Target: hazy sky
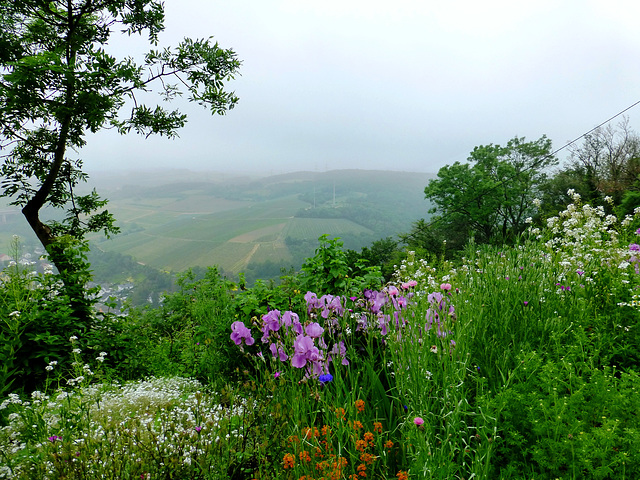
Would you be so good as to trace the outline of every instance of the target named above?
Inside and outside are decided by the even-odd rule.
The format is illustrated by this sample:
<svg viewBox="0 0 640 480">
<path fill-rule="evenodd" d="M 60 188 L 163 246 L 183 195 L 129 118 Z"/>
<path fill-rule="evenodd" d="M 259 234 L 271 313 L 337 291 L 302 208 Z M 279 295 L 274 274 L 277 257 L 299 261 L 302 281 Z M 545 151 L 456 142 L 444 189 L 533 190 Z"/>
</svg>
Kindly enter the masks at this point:
<svg viewBox="0 0 640 480">
<path fill-rule="evenodd" d="M 134 134 L 123 138 L 109 131 L 91 137 L 81 155 L 88 169 L 146 168 L 151 166 L 263 173 L 351 168 L 436 172 L 442 165 L 465 160 L 475 145 L 502 144 L 516 135 L 532 140 L 546 134 L 557 148 L 640 99 L 640 3 L 635 0 L 435 1 L 322 0 L 165 0 L 167 28 L 160 40 L 163 45 L 175 44 L 184 36 L 195 38 L 214 36 L 222 47 L 234 49 L 243 63 L 240 76 L 227 86 L 241 98 L 237 107 L 226 115 L 213 117 L 198 105 L 185 104 L 190 121 L 177 140 L 145 139 Z M 141 53 L 143 42 L 126 38 L 113 42 L 114 51 Z M 631 127 L 640 132 L 640 105 L 628 112 Z"/>
</svg>

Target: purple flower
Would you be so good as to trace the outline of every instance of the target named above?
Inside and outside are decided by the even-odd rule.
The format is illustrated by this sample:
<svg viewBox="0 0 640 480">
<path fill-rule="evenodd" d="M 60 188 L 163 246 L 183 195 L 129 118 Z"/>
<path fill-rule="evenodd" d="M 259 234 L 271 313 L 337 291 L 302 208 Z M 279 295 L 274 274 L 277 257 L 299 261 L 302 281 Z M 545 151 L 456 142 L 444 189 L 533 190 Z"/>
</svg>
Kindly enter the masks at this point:
<svg viewBox="0 0 640 480">
<path fill-rule="evenodd" d="M 321 337 L 324 331 L 324 330 L 318 323 L 314 322 L 312 323 L 311 323 L 305 327 L 305 331 L 308 336 L 312 338 L 317 338 Z"/>
<path fill-rule="evenodd" d="M 527 306 L 529 302 L 527 301 L 522 302 L 524 303 L 524 306 Z"/>
<path fill-rule="evenodd" d="M 381 308 L 386 304 L 388 300 L 387 296 L 384 292 L 380 292 L 372 290 L 364 290 L 364 296 L 370 309 L 372 313 L 376 314 L 380 312 Z"/>
<path fill-rule="evenodd" d="M 292 358 L 291 362 L 293 367 L 302 368 L 309 362 L 316 362 L 322 359 L 318 348 L 314 344 L 314 339 L 308 336 L 298 335 L 294 342 L 294 347 L 295 353 Z"/>
<path fill-rule="evenodd" d="M 323 295 L 320 299 L 320 305 L 322 308 L 321 316 L 326 319 L 328 318 L 331 313 L 335 313 L 337 316 L 341 316 L 344 312 L 341 302 L 341 298 L 338 296 L 327 295 Z"/>
<path fill-rule="evenodd" d="M 378 317 L 378 325 L 380 329 L 383 336 L 387 335 L 388 331 L 388 325 L 390 320 L 390 316 L 389 315 L 385 315 L 379 314 Z"/>
<path fill-rule="evenodd" d="M 62 440 L 62 438 L 58 436 L 55 435 L 53 436 L 48 437 L 48 440 L 52 443 L 54 443 L 59 440 Z"/>
<path fill-rule="evenodd" d="M 635 243 L 629 245 L 629 250 L 633 252 L 640 252 L 640 245 L 639 245 Z"/>
<path fill-rule="evenodd" d="M 261 341 L 264 343 L 267 343 L 270 331 L 277 332 L 280 328 L 280 312 L 277 310 L 271 310 L 266 314 L 262 316 L 263 324 L 262 330 L 263 334 Z"/>
<path fill-rule="evenodd" d="M 232 328 L 232 332 L 230 336 L 231 340 L 237 345 L 241 345 L 243 338 L 246 345 L 253 345 L 255 341 L 251 335 L 251 331 L 246 327 L 242 321 L 237 321 L 232 323 L 231 328 Z"/>
<path fill-rule="evenodd" d="M 280 371 L 276 371 L 274 374 L 274 379 L 276 379 L 282 375 L 282 372 Z"/>
<path fill-rule="evenodd" d="M 342 365 L 349 365 L 349 361 L 346 357 L 347 350 L 346 352 L 346 347 L 343 341 L 341 341 L 336 344 L 334 344 L 330 352 L 331 355 L 338 355 L 342 357 Z"/>
<path fill-rule="evenodd" d="M 196 432 L 200 433 L 202 429 L 202 427 L 200 426 L 196 426 L 195 428 Z"/>
<path fill-rule="evenodd" d="M 285 311 L 281 318 L 281 324 L 285 326 L 286 327 L 290 327 L 294 324 L 299 323 L 299 317 L 296 313 L 289 311 Z"/>
<path fill-rule="evenodd" d="M 310 313 L 313 309 L 321 307 L 320 306 L 320 304 L 316 294 L 310 291 L 309 291 L 305 294 L 304 298 L 307 303 L 308 311 Z"/>
<path fill-rule="evenodd" d="M 271 352 L 274 359 L 278 357 L 281 362 L 283 362 L 287 361 L 288 357 L 288 356 L 282 347 L 274 343 L 272 343 L 269 348 Z"/>
</svg>

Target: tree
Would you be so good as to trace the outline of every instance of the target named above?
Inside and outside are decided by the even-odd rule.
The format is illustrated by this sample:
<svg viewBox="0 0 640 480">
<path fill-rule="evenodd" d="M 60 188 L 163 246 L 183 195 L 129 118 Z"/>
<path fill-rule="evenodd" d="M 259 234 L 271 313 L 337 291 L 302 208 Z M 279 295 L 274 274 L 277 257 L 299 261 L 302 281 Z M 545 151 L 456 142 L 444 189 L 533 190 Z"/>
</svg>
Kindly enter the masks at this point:
<svg viewBox="0 0 640 480">
<path fill-rule="evenodd" d="M 611 196 L 615 205 L 619 205 L 622 201 L 626 191 L 637 181 L 640 174 L 640 137 L 630 128 L 628 119 L 626 118 L 615 127 L 610 124 L 603 128 L 598 128 L 585 136 L 582 143 L 571 148 L 570 164 L 566 171 L 573 172 L 576 178 L 577 190 L 583 194 L 583 200 L 593 203 L 602 203 L 603 196 Z"/>
<path fill-rule="evenodd" d="M 440 169 L 436 179 L 430 181 L 425 190 L 425 196 L 437 206 L 430 211 L 439 215 L 438 220 L 445 230 L 459 230 L 461 225 L 468 229 L 478 242 L 505 241 L 524 230 L 526 218 L 532 214 L 532 201 L 538 193 L 538 189 L 546 177 L 544 170 L 558 161 L 551 153 L 551 141 L 543 136 L 534 142 L 525 142 L 524 138 L 514 137 L 504 147 L 497 145 L 477 146 L 471 153 L 467 163 L 456 162 Z"/>
<path fill-rule="evenodd" d="M 140 65 L 131 58 L 117 59 L 106 51 L 110 37 L 116 30 L 129 35 L 147 33 L 150 44 L 157 47 L 159 33 L 164 30 L 164 9 L 159 0 L 0 0 L 0 151 L 3 161 L 0 171 L 3 189 L 0 196 L 11 198 L 11 204 L 22 207 L 24 216 L 60 272 L 74 270 L 73 262 L 65 254 L 65 248 L 55 248 L 56 242 L 64 236 L 82 240 L 88 232 L 104 231 L 107 235 L 117 231 L 113 218 L 105 208 L 106 202 L 95 191 L 87 195 L 78 195 L 76 186 L 87 179 L 77 152 L 85 145 L 85 134 L 107 128 L 114 128 L 123 135 L 132 131 L 146 136 L 157 134 L 173 138 L 186 122 L 186 116 L 177 110 L 169 111 L 161 106 L 149 107 L 137 97 L 151 91 L 154 84 L 163 100 L 170 101 L 186 92 L 189 100 L 210 108 L 212 113 L 221 114 L 234 107 L 237 101 L 236 94 L 224 91 L 224 82 L 233 79 L 240 64 L 232 50 L 222 49 L 210 39 L 199 40 L 185 39 L 174 49 L 150 50 Z M 56 221 L 40 219 L 40 214 L 45 205 L 65 210 L 64 219 Z M 132 105 L 127 115 L 120 115 L 126 105 Z"/>
</svg>

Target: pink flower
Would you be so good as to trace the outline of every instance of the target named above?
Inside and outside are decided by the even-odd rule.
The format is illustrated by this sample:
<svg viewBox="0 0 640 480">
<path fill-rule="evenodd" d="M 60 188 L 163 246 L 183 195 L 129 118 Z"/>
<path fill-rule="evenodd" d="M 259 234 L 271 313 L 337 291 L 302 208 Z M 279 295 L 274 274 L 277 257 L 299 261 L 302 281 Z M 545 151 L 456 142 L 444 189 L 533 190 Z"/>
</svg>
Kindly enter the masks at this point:
<svg viewBox="0 0 640 480">
<path fill-rule="evenodd" d="M 424 424 L 424 420 L 420 417 L 415 417 L 414 420 L 414 424 L 417 426 L 422 426 Z"/>
<path fill-rule="evenodd" d="M 407 289 L 417 286 L 417 281 L 415 280 L 411 280 L 407 282 L 403 282 L 401 285 L 402 288 L 406 290 Z"/>
<path fill-rule="evenodd" d="M 440 285 L 441 290 L 450 291 L 452 288 L 451 284 L 447 283 L 444 283 Z"/>
</svg>

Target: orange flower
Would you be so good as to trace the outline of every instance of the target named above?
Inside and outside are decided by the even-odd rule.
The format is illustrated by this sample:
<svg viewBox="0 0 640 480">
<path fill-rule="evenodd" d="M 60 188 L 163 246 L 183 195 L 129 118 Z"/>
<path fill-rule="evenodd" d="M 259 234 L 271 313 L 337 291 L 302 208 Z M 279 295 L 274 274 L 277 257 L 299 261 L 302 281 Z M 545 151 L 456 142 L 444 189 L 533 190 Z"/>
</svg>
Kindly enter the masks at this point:
<svg viewBox="0 0 640 480">
<path fill-rule="evenodd" d="M 374 437 L 373 433 L 369 432 L 366 432 L 364 435 L 364 439 L 367 443 L 369 446 L 373 446 L 374 441 Z"/>
<path fill-rule="evenodd" d="M 358 475 L 363 478 L 366 477 L 366 464 L 361 464 L 357 466 Z"/>
<path fill-rule="evenodd" d="M 382 433 L 382 424 L 379 422 L 374 422 L 374 431 L 377 433 Z"/>
<path fill-rule="evenodd" d="M 357 421 L 357 420 L 353 422 L 353 428 L 356 430 L 362 429 L 363 428 L 363 424 L 359 421 Z"/>
<path fill-rule="evenodd" d="M 328 425 L 324 425 L 321 430 L 322 431 L 322 435 L 327 436 L 331 434 L 331 430 L 329 426 Z"/>
<path fill-rule="evenodd" d="M 339 419 L 344 419 L 345 417 L 345 410 L 342 408 L 337 408 L 336 410 L 336 414 Z"/>
<path fill-rule="evenodd" d="M 362 413 L 364 411 L 365 407 L 365 403 L 363 400 L 359 399 L 355 401 L 355 406 L 358 412 Z"/>
<path fill-rule="evenodd" d="M 393 448 L 394 444 L 391 440 L 387 440 L 385 443 L 385 448 L 389 450 Z"/>
<path fill-rule="evenodd" d="M 285 454 L 283 459 L 284 469 L 293 468 L 295 464 L 295 458 L 292 454 L 288 453 L 286 454 Z"/>
<path fill-rule="evenodd" d="M 405 471 L 399 471 L 396 476 L 398 477 L 398 480 L 408 480 L 408 473 Z"/>
<path fill-rule="evenodd" d="M 299 455 L 300 460 L 304 462 L 310 462 L 311 460 L 311 458 L 309 454 L 305 449 L 304 451 L 300 452 Z"/>
<path fill-rule="evenodd" d="M 364 440 L 357 440 L 356 443 L 356 450 L 363 452 L 367 447 L 367 442 Z"/>
<path fill-rule="evenodd" d="M 370 465 L 375 461 L 376 457 L 373 455 L 369 453 L 362 453 L 360 456 L 360 460 L 364 463 Z"/>
<path fill-rule="evenodd" d="M 302 434 L 303 434 L 305 438 L 311 438 L 318 437 L 319 435 L 319 431 L 317 427 L 312 428 L 308 427 L 302 429 Z"/>
</svg>

